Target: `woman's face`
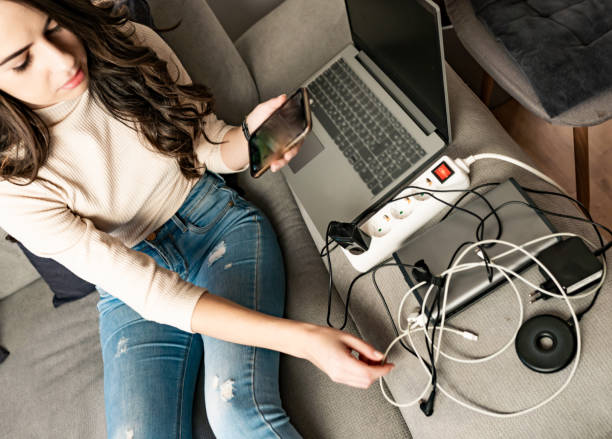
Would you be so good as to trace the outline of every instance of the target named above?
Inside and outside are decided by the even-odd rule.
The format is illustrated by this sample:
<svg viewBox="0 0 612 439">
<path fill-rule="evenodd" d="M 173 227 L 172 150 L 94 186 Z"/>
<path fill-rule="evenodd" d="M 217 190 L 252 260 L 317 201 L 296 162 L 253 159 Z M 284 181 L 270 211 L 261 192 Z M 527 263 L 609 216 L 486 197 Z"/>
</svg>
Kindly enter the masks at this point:
<svg viewBox="0 0 612 439">
<path fill-rule="evenodd" d="M 32 108 L 43 108 L 80 95 L 87 89 L 88 82 L 86 50 L 80 40 L 71 32 L 61 27 L 46 14 L 36 9 L 6 0 L 0 0 L 0 90 L 23 102 Z"/>
</svg>

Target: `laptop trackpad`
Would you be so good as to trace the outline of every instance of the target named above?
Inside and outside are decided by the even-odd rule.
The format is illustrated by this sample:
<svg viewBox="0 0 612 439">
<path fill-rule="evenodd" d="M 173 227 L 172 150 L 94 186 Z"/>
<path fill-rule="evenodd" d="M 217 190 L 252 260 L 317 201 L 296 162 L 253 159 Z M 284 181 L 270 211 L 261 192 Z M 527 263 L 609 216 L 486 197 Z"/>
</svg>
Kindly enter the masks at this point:
<svg viewBox="0 0 612 439">
<path fill-rule="evenodd" d="M 303 167 L 315 157 L 324 150 L 324 148 L 315 135 L 310 134 L 306 136 L 303 144 L 300 149 L 299 153 L 289 162 L 289 166 L 291 170 L 295 173 L 299 172 Z"/>
</svg>

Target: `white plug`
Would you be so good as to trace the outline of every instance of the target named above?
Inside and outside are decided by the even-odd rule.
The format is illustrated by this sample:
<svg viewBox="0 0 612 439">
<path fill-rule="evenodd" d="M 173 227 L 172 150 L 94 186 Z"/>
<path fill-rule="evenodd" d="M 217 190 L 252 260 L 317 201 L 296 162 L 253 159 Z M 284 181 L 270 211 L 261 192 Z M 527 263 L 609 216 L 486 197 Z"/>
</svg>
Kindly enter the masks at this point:
<svg viewBox="0 0 612 439">
<path fill-rule="evenodd" d="M 470 167 L 471 163 L 468 164 L 469 158 L 465 160 L 460 158 L 456 158 L 455 160 L 454 158 L 454 163 L 463 171 L 467 174 L 469 175 L 470 171 Z M 471 161 L 473 164 L 473 159 Z M 469 157 L 472 158 L 472 156 Z"/>
<path fill-rule="evenodd" d="M 412 329 L 420 328 L 424 328 L 427 322 L 427 317 L 424 313 L 419 313 L 412 321 L 408 321 L 409 325 L 410 324 L 409 328 Z M 408 316 L 409 319 L 412 315 L 412 314 Z"/>
<path fill-rule="evenodd" d="M 478 339 L 478 335 L 469 331 L 463 331 L 462 335 L 463 337 L 464 338 L 473 341 L 477 341 Z"/>
<path fill-rule="evenodd" d="M 406 320 L 408 324 L 414 323 L 417 319 L 420 313 L 418 308 L 417 308 L 406 317 Z"/>
</svg>

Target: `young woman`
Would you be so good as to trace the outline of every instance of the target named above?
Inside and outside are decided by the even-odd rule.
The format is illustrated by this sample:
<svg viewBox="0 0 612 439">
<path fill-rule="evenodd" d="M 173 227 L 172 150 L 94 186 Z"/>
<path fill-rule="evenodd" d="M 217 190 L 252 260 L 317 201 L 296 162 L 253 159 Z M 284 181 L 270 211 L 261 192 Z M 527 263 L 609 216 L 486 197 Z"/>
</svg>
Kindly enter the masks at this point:
<svg viewBox="0 0 612 439">
<path fill-rule="evenodd" d="M 205 87 L 193 84 L 171 49 L 150 29 L 110 15 L 111 6 L 93 6 L 89 0 L 0 0 L 0 226 L 37 255 L 53 258 L 84 279 L 96 284 L 99 290 L 100 338 L 104 363 L 106 418 L 109 437 L 151 438 L 190 437 L 192 401 L 199 363 L 205 361 L 205 392 L 208 417 L 217 437 L 299 437 L 281 406 L 278 387 L 278 351 L 309 360 L 337 382 L 365 388 L 393 367 L 374 363 L 383 357 L 362 340 L 332 329 L 281 318 L 284 306 L 284 276 L 281 256 L 273 230 L 263 214 L 225 185 L 218 173 L 241 172 L 248 164 L 247 143 L 241 128 L 228 126 L 213 115 L 213 99 Z M 251 132 L 286 99 L 282 96 L 260 104 L 245 119 Z M 297 150 L 274 162 L 273 171 L 285 165 Z M 351 349 L 359 352 L 361 361 L 351 355 Z"/>
</svg>

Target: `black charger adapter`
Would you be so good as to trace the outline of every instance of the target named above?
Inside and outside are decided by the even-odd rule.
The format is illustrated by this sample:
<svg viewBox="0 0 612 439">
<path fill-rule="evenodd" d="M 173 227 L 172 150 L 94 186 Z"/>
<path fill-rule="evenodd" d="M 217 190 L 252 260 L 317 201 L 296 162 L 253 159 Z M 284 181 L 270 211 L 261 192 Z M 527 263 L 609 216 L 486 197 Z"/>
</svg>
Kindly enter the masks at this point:
<svg viewBox="0 0 612 439">
<path fill-rule="evenodd" d="M 329 223 L 328 235 L 331 239 L 350 252 L 355 255 L 361 254 L 368 250 L 371 240 L 369 236 L 362 232 L 356 224 L 333 221 Z"/>
</svg>

